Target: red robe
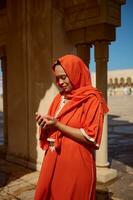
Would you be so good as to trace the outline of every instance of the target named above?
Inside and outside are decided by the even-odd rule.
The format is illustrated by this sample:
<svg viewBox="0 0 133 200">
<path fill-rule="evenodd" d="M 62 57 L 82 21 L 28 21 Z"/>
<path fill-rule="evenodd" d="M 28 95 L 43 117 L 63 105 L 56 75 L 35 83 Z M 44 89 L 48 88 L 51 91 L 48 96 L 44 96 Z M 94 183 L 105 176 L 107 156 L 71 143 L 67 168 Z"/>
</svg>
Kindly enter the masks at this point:
<svg viewBox="0 0 133 200">
<path fill-rule="evenodd" d="M 82 129 L 88 137 L 88 146 L 77 142 L 69 138 L 64 136 L 59 130 L 53 129 L 49 129 L 49 131 L 45 131 L 44 129 L 41 129 L 40 134 L 40 143 L 42 149 L 46 150 L 46 154 L 43 161 L 41 170 L 36 190 L 35 196 L 35 200 L 95 200 L 96 171 L 95 163 L 95 159 L 94 155 L 95 149 L 98 149 L 100 144 L 102 133 L 104 113 L 108 111 L 106 104 L 99 91 L 91 86 L 88 81 L 86 85 L 85 85 L 82 80 L 82 84 L 68 95 L 68 97 L 70 100 L 63 108 L 58 115 L 57 118 L 60 122 L 72 127 Z M 49 111 L 49 115 L 54 116 L 59 106 L 61 98 L 61 94 L 58 94 L 55 98 L 51 106 Z M 55 151 L 51 151 L 47 140 L 48 136 L 55 139 Z M 65 62 L 62 61 L 61 63 L 67 74 L 70 78 L 72 78 L 68 72 L 68 62 L 67 64 L 67 68 L 65 68 Z M 82 69 L 86 67 L 82 65 Z M 86 80 L 90 80 L 88 77 Z M 77 83 L 75 81 L 75 86 Z"/>
</svg>

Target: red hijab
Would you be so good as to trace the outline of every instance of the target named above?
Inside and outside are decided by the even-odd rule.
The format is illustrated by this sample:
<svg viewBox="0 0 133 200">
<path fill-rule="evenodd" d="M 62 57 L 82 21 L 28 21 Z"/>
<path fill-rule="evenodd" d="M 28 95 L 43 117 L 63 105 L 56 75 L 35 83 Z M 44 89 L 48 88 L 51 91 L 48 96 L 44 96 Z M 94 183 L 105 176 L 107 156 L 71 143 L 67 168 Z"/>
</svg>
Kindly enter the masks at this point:
<svg viewBox="0 0 133 200">
<path fill-rule="evenodd" d="M 78 106 L 82 106 L 82 103 L 85 102 L 89 104 L 89 103 L 88 99 L 92 97 L 92 95 L 96 97 L 98 99 L 102 106 L 101 107 L 101 112 L 103 113 L 108 112 L 108 108 L 104 99 L 101 92 L 97 89 L 93 87 L 92 88 L 90 73 L 88 68 L 85 64 L 78 56 L 72 55 L 65 55 L 57 60 L 56 63 L 52 66 L 53 72 L 57 64 L 60 64 L 64 70 L 67 75 L 73 86 L 73 90 L 69 93 L 67 94 L 67 98 L 71 100 L 60 112 L 57 117 L 58 120 L 65 124 L 66 124 L 73 115 L 74 112 L 77 107 Z M 52 134 L 50 134 L 50 129 L 47 134 L 44 129 L 41 129 L 41 135 L 40 140 L 41 148 L 46 150 L 48 147 L 48 143 L 46 139 L 47 139 L 48 135 L 54 135 L 55 140 L 56 138 L 55 146 L 57 149 L 60 148 L 62 133 L 58 130 L 52 130 Z M 60 92 L 54 99 L 49 110 L 48 114 L 52 116 L 54 116 L 60 103 L 62 92 Z M 68 118 L 65 118 L 65 121 L 63 121 L 63 117 L 66 113 L 68 114 L 69 112 Z"/>
<path fill-rule="evenodd" d="M 59 63 L 60 61 L 61 65 L 69 78 L 69 79 L 71 82 L 74 88 L 75 89 L 76 89 L 86 86 L 90 85 L 91 87 L 91 81 L 90 74 L 89 70 L 83 61 L 78 57 L 74 55 L 66 55 L 60 58 L 59 59 Z"/>
</svg>

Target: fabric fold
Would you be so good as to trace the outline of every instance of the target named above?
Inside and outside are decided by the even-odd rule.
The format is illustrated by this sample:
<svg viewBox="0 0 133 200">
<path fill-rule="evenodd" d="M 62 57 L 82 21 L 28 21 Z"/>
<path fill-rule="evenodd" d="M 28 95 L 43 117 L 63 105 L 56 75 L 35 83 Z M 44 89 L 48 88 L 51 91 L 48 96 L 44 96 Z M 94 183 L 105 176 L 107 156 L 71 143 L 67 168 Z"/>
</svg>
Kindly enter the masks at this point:
<svg viewBox="0 0 133 200">
<path fill-rule="evenodd" d="M 93 105 L 93 110 L 97 108 L 95 107 L 99 104 L 101 105 L 99 109 L 99 113 L 101 113 L 101 115 L 104 115 L 104 113 L 108 112 L 108 108 L 102 96 L 102 93 L 97 90 L 98 89 L 91 87 L 93 86 L 87 86 L 76 90 L 71 94 L 68 94 L 68 97 L 70 101 L 65 105 L 56 118 L 61 122 L 65 124 L 69 123 L 68 122 L 76 111 L 76 109 L 84 104 L 86 104 L 87 110 L 91 105 L 92 99 L 96 99 L 97 103 L 97 105 Z M 45 150 L 49 147 L 49 143 L 45 140 L 47 140 L 47 137 L 51 137 L 55 139 L 55 148 L 59 150 L 60 149 L 62 133 L 58 130 L 54 129 L 45 130 L 41 128 L 40 133 L 41 136 L 40 139 L 41 148 Z M 54 116 L 59 105 L 61 100 L 61 97 L 62 93 L 59 93 L 55 98 L 52 104 L 48 113 L 49 115 L 54 117 Z M 92 127 L 93 125 L 89 124 L 91 125 L 88 124 L 88 127 Z M 66 116 L 64 120 L 64 117 L 67 113 L 67 118 Z M 95 117 L 95 113 L 93 112 L 94 113 L 94 117 Z M 102 131 L 101 129 L 100 132 Z"/>
</svg>

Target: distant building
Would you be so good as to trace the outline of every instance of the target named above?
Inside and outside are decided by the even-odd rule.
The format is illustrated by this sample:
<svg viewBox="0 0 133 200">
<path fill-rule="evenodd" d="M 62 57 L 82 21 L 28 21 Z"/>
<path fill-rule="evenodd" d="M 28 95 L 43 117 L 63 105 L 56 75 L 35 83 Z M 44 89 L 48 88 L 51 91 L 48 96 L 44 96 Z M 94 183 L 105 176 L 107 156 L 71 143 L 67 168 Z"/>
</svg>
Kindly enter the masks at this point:
<svg viewBox="0 0 133 200">
<path fill-rule="evenodd" d="M 124 69 L 120 70 L 114 70 L 108 71 L 108 95 L 133 95 L 133 69 Z M 93 87 L 94 86 L 96 85 L 96 76 L 95 72 L 92 72 L 91 74 Z"/>
</svg>

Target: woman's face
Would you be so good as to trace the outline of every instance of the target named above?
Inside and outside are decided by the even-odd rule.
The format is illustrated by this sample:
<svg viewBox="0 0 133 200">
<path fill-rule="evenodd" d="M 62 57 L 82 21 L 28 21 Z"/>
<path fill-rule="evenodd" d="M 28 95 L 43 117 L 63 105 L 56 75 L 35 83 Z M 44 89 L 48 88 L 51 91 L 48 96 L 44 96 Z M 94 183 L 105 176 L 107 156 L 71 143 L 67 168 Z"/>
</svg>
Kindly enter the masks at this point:
<svg viewBox="0 0 133 200">
<path fill-rule="evenodd" d="M 67 75 L 61 65 L 56 65 L 55 67 L 55 71 L 54 69 L 55 73 L 56 81 L 57 85 L 61 88 L 63 92 L 68 93 L 73 89 L 73 87 Z"/>
</svg>

